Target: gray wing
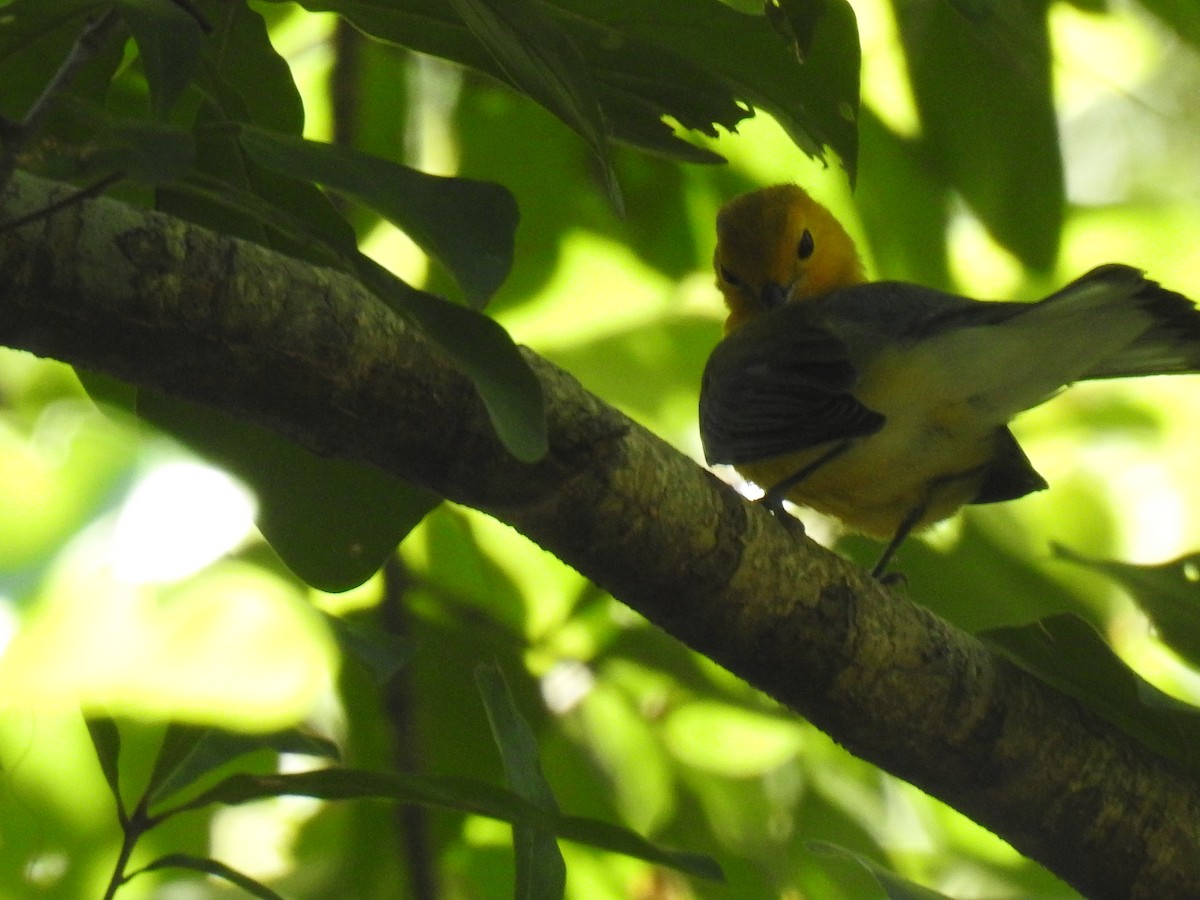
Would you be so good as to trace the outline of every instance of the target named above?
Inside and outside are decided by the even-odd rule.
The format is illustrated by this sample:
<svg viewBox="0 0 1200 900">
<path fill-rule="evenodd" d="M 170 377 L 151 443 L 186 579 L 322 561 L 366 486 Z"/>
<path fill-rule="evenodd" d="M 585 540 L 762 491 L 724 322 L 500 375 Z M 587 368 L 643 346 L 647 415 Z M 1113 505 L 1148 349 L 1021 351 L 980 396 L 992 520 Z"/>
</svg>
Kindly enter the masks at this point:
<svg viewBox="0 0 1200 900">
<path fill-rule="evenodd" d="M 832 334 L 807 322 L 807 311 L 791 304 L 751 321 L 720 343 L 710 357 L 703 376 L 700 399 L 700 430 L 706 457 L 710 464 L 733 464 L 756 461 L 842 439 L 868 435 L 882 428 L 885 417 L 861 404 L 851 392 L 858 379 L 844 344 Z"/>
</svg>

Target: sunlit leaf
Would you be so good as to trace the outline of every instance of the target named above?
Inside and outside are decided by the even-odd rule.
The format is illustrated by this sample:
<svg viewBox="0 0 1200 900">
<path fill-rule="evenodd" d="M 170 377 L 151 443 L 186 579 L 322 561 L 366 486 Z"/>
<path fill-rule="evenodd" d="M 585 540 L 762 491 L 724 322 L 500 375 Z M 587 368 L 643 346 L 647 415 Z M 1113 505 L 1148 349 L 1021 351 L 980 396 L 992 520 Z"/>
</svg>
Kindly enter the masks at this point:
<svg viewBox="0 0 1200 900">
<path fill-rule="evenodd" d="M 475 675 L 496 743 L 499 748 L 507 782 L 518 795 L 547 811 L 557 813 L 558 807 L 551 788 L 542 771 L 536 737 L 517 707 L 501 670 L 495 664 L 482 664 L 476 668 Z M 565 889 L 566 868 L 554 835 L 540 829 L 514 825 L 513 836 L 516 859 L 516 897 L 560 900 Z"/>
<path fill-rule="evenodd" d="M 669 821 L 677 806 L 674 778 L 674 761 L 669 758 L 659 737 L 657 723 L 649 722 L 635 701 L 614 685 L 611 677 L 605 677 L 594 685 L 579 706 L 577 715 L 583 728 L 588 751 L 606 774 L 622 819 L 641 831 L 651 831 Z M 577 614 L 572 621 L 579 622 L 581 617 Z"/>
<path fill-rule="evenodd" d="M 792 0 L 777 3 L 779 16 L 805 18 L 809 24 L 808 53 L 802 64 L 791 45 L 780 37 L 765 16 L 741 14 L 716 1 L 673 0 L 633 6 L 620 0 L 560 0 L 564 11 L 671 52 L 724 81 L 733 97 L 770 112 L 799 147 L 811 156 L 823 158 L 825 146 L 834 149 L 853 179 L 857 155 L 857 123 L 860 56 L 856 23 L 851 6 L 843 0 L 826 0 L 819 15 L 811 14 L 812 5 Z M 705 27 L 696 27 L 697 20 L 704 20 Z"/>
<path fill-rule="evenodd" d="M 511 267 L 518 210 L 510 192 L 497 184 L 435 176 L 351 149 L 252 128 L 240 130 L 240 143 L 257 163 L 296 178 L 314 181 L 374 208 L 402 230 L 451 272 L 473 306 L 481 308 L 503 281 Z"/>
<path fill-rule="evenodd" d="M 625 829 L 592 819 L 557 815 L 520 797 L 515 792 L 466 778 L 410 775 L 335 768 L 273 775 L 233 775 L 192 800 L 167 812 L 171 815 L 217 803 L 234 805 L 275 796 L 296 795 L 328 800 L 365 799 L 387 799 L 457 810 L 552 832 L 559 837 L 666 866 L 709 880 L 722 880 L 721 868 L 709 857 L 661 848 Z"/>
<path fill-rule="evenodd" d="M 1193 554 L 1159 565 L 1134 565 L 1118 561 L 1091 559 L 1060 545 L 1053 545 L 1053 551 L 1057 557 L 1086 567 L 1112 578 L 1124 587 L 1150 620 L 1160 638 L 1194 667 L 1200 667 L 1200 554 Z"/>
<path fill-rule="evenodd" d="M 119 0 L 118 6 L 133 35 L 146 76 L 154 115 L 161 118 L 167 114 L 188 84 L 199 66 L 203 35 L 198 21 L 169 0 Z"/>
<path fill-rule="evenodd" d="M 189 445 L 247 482 L 254 489 L 259 505 L 258 527 L 287 565 L 308 584 L 335 593 L 358 585 L 374 574 L 407 533 L 440 501 L 438 497 L 365 464 L 319 456 L 267 430 L 208 408 L 143 391 L 138 408 L 140 415 L 187 441 Z"/>
<path fill-rule="evenodd" d="M 730 777 L 748 777 L 761 776 L 795 756 L 801 747 L 802 734 L 798 723 L 789 719 L 757 713 L 732 704 L 710 701 L 698 700 L 674 707 L 664 722 L 663 735 L 666 745 L 677 758 L 700 769 Z"/>
<path fill-rule="evenodd" d="M 160 857 L 147 865 L 137 873 L 166 869 L 185 869 L 213 876 L 229 882 L 261 900 L 286 900 L 282 896 L 256 880 L 214 859 L 203 857 L 197 857 L 180 853 L 174 853 Z"/>
<path fill-rule="evenodd" d="M 607 131 L 589 71 L 571 37 L 535 3 L 525 0 L 448 0 L 450 5 L 475 37 L 487 50 L 507 77 L 523 91 L 544 105 L 584 138 L 598 160 L 611 201 L 619 212 L 624 206 L 610 157 Z"/>
<path fill-rule="evenodd" d="M 619 0 L 560 0 L 542 7 L 583 56 L 611 138 L 685 159 L 710 162 L 715 158 L 667 134 L 659 120 L 670 115 L 686 127 L 712 133 L 714 123 L 731 131 L 748 112 L 738 104 L 750 103 L 771 113 L 805 152 L 822 158 L 826 146 L 833 148 L 853 176 L 857 149 L 859 44 L 852 9 L 844 0 L 828 0 L 820 16 L 813 17 L 810 51 L 804 65 L 762 15 L 743 14 L 716 0 L 666 0 L 634 6 Z M 304 0 L 306 9 L 338 12 L 375 37 L 468 66 L 522 88 L 444 3 L 433 0 L 406 0 L 402 3 L 384 3 L 377 0 Z M 788 0 L 780 6 L 804 16 L 805 4 Z"/>
</svg>

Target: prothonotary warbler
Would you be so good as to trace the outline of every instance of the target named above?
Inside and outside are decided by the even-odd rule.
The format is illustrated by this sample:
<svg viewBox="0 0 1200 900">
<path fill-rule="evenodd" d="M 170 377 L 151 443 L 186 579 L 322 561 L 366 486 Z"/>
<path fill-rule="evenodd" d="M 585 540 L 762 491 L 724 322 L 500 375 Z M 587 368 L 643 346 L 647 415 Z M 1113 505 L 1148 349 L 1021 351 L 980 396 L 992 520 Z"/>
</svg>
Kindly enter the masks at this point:
<svg viewBox="0 0 1200 900">
<path fill-rule="evenodd" d="M 780 515 L 784 499 L 836 517 L 850 528 L 888 542 L 873 574 L 880 578 L 901 542 L 914 530 L 947 517 L 964 505 L 1015 499 L 1047 486 L 1006 426 L 1016 414 L 1043 402 L 1078 380 L 1200 372 L 1200 313 L 1190 300 L 1147 279 L 1137 269 L 1117 264 L 1101 265 L 1039 302 L 979 301 L 904 282 L 867 282 L 854 243 L 834 216 L 799 187 L 785 183 L 732 199 L 718 214 L 714 266 L 729 311 L 724 338 L 715 348 L 704 371 L 699 412 L 704 451 L 710 464 L 729 464 L 766 491 L 763 503 Z"/>
</svg>

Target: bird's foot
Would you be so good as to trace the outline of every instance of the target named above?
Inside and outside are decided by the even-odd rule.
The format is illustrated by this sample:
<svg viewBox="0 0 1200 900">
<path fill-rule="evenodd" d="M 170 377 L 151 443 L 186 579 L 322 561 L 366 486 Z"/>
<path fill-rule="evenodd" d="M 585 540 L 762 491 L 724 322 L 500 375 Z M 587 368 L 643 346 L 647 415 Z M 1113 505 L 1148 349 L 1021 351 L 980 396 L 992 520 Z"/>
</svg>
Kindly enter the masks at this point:
<svg viewBox="0 0 1200 900">
<path fill-rule="evenodd" d="M 873 569 L 872 577 L 882 585 L 891 588 L 903 588 L 907 586 L 907 577 L 902 573 L 897 571 L 889 572 L 884 572 Z"/>
<path fill-rule="evenodd" d="M 802 537 L 806 534 L 803 522 L 798 518 L 790 513 L 784 506 L 784 493 L 769 490 L 757 501 L 764 507 L 796 537 Z"/>
</svg>

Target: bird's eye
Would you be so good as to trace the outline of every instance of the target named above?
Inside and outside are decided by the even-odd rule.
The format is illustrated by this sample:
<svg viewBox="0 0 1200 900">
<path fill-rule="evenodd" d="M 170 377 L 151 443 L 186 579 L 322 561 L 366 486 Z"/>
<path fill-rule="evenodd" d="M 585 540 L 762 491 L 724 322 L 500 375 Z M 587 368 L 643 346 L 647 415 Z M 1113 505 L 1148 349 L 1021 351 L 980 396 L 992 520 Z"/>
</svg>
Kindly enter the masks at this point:
<svg viewBox="0 0 1200 900">
<path fill-rule="evenodd" d="M 801 237 L 797 247 L 797 255 L 800 260 L 808 260 L 812 255 L 815 248 L 815 243 L 812 235 L 810 231 L 805 229 Z"/>
<path fill-rule="evenodd" d="M 722 280 L 731 286 L 740 288 L 745 286 L 745 282 L 734 274 L 724 266 L 719 266 L 719 273 Z"/>
</svg>

